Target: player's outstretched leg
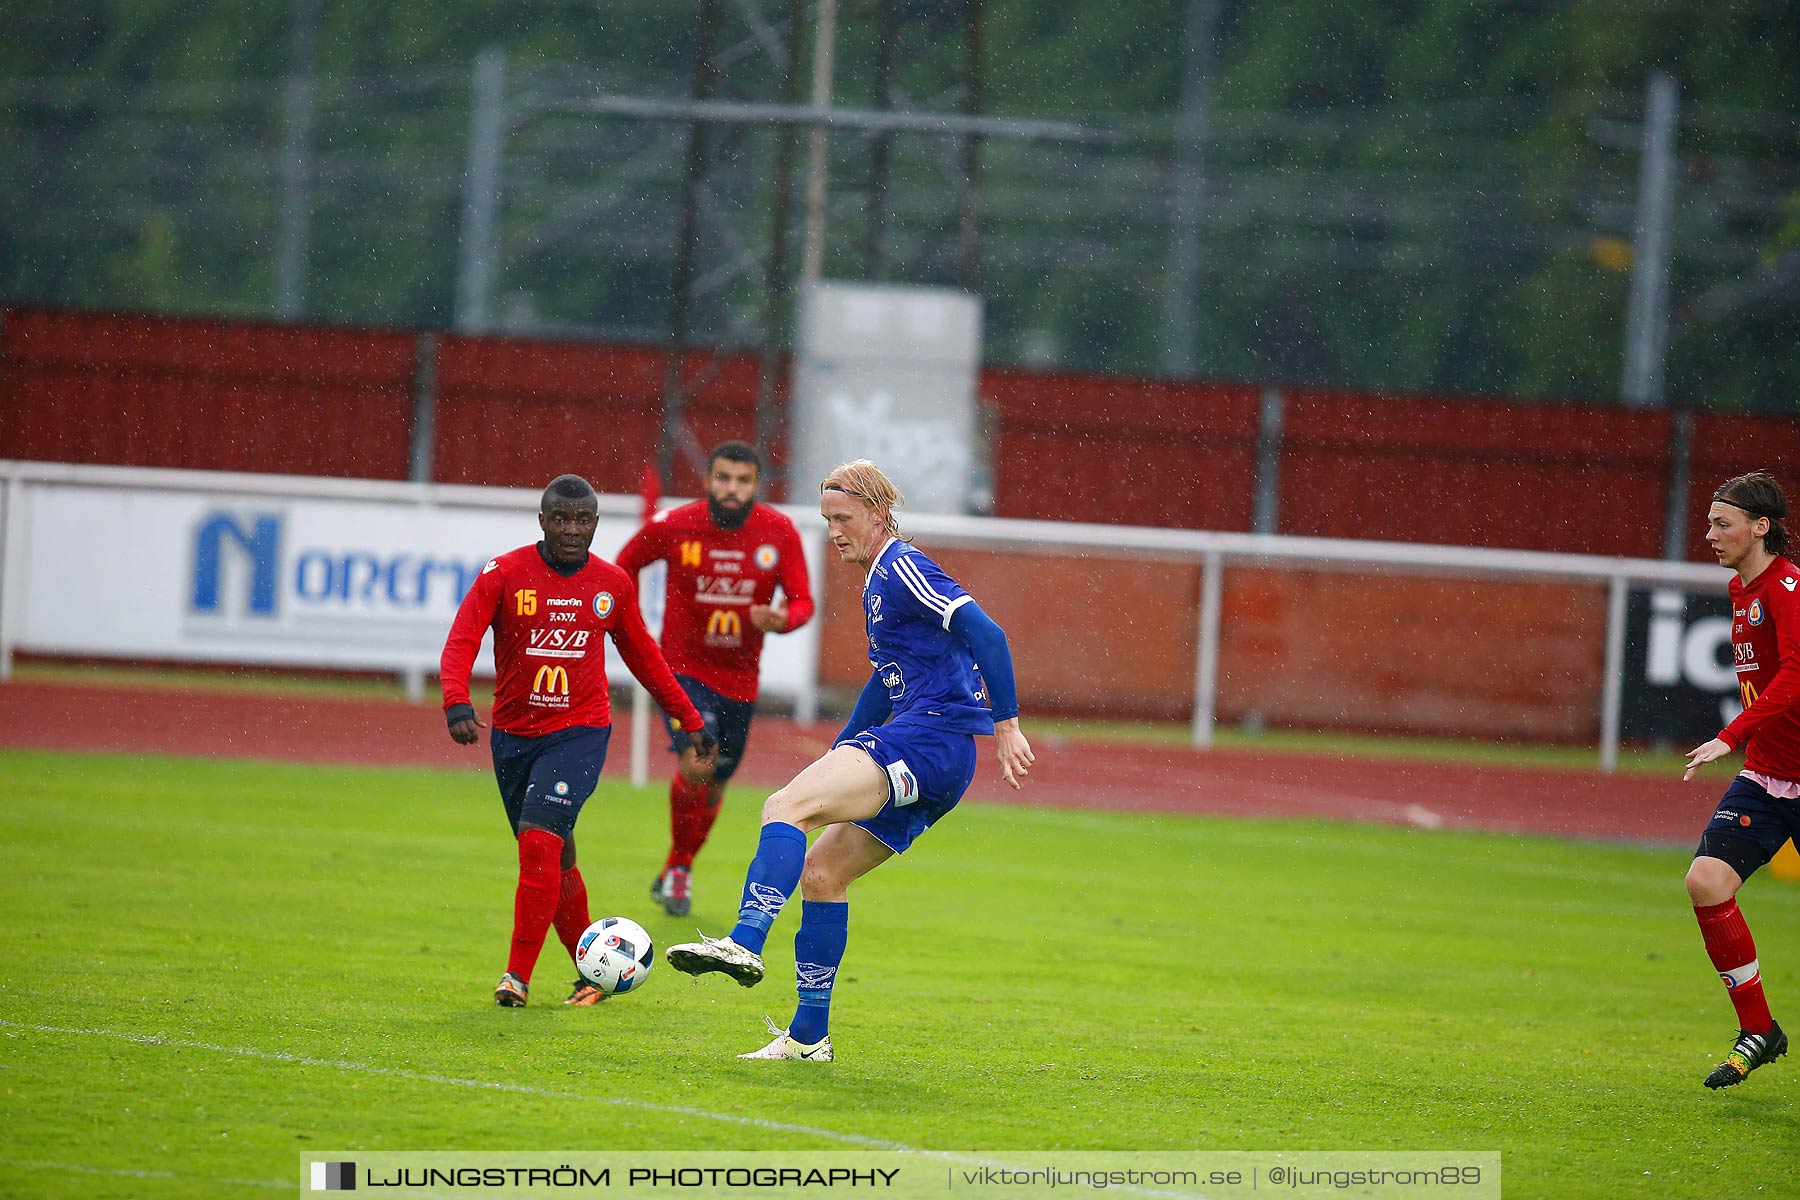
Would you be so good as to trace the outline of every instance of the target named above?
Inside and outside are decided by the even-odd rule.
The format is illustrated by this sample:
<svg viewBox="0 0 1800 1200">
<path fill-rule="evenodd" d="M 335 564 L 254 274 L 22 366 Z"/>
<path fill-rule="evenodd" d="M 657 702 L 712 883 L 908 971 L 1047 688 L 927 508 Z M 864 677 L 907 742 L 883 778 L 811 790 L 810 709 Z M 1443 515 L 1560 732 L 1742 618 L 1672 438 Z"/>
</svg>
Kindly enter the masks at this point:
<svg viewBox="0 0 1800 1200">
<path fill-rule="evenodd" d="M 561 894 L 561 857 L 564 839 L 543 829 L 525 828 L 518 838 L 519 879 L 515 895 L 514 927 L 508 966 L 495 991 L 496 1004 L 516 1008 L 526 1004 L 530 977 L 554 918 Z"/>
<path fill-rule="evenodd" d="M 672 968 L 693 975 L 715 972 L 728 974 L 743 986 L 752 986 L 762 980 L 765 970 L 760 956 L 772 923 L 799 884 L 806 853 L 806 836 L 797 826 L 778 821 L 764 824 L 756 854 L 749 867 L 743 891 L 738 922 L 726 939 L 715 939 L 702 935 L 700 942 L 672 945 L 665 954 Z"/>
<path fill-rule="evenodd" d="M 1785 1055 L 1788 1050 L 1788 1038 L 1777 1023 L 1772 1021 L 1770 1031 L 1758 1033 L 1740 1030 L 1733 1047 L 1721 1064 L 1714 1068 L 1704 1081 L 1706 1087 L 1715 1089 L 1734 1086 L 1742 1082 L 1750 1072 Z"/>
</svg>

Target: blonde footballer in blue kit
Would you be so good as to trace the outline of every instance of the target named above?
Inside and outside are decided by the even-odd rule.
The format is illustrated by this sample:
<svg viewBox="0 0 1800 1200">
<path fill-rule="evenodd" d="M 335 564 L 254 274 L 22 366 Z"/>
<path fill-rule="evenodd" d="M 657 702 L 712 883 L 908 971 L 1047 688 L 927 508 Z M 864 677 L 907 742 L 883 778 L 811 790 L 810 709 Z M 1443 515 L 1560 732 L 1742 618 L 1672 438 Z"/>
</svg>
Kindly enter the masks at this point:
<svg viewBox="0 0 1800 1200">
<path fill-rule="evenodd" d="M 842 561 L 867 567 L 862 602 L 872 671 L 853 712 L 832 749 L 766 802 L 758 849 L 747 873 L 737 925 L 727 937 L 673 946 L 666 953 L 672 968 L 691 974 L 722 972 L 750 987 L 764 977 L 761 952 L 772 924 L 798 886 L 804 900 L 795 942 L 799 1003 L 788 1029 L 769 1024 L 775 1040 L 742 1058 L 831 1061 L 833 1053 L 827 1030 L 832 991 L 847 941 L 848 885 L 906 848 L 959 802 L 975 773 L 977 735 L 994 735 L 1001 775 L 1016 790 L 1035 758 L 1020 728 L 1011 657 L 1004 632 L 943 569 L 900 537 L 894 511 L 901 503 L 900 493 L 874 463 L 862 459 L 835 469 L 820 486 L 828 536 Z M 824 830 L 808 850 L 807 833 Z"/>
</svg>

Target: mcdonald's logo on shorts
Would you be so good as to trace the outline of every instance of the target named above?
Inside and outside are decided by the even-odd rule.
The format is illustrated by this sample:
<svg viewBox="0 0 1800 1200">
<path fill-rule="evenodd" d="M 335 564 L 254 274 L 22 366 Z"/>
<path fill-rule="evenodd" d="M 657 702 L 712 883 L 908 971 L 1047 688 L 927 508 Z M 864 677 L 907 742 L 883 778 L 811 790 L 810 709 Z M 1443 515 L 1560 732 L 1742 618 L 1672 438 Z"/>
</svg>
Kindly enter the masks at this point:
<svg viewBox="0 0 1800 1200">
<path fill-rule="evenodd" d="M 718 639 L 736 642 L 742 638 L 742 620 L 738 612 L 722 609 L 717 609 L 709 614 L 707 622 L 707 634 L 710 639 Z"/>
<path fill-rule="evenodd" d="M 569 678 L 566 668 L 559 666 L 544 665 L 539 667 L 533 682 L 532 692 L 542 694 L 552 694 L 565 696 L 569 694 Z"/>
</svg>

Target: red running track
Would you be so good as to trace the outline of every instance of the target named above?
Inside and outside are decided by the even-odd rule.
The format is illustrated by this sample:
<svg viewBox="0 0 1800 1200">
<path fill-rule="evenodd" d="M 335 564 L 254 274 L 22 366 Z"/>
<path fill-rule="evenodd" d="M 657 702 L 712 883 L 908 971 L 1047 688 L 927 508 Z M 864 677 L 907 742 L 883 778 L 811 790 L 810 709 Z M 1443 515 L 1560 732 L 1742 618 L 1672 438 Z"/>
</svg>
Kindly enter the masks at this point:
<svg viewBox="0 0 1800 1200">
<path fill-rule="evenodd" d="M 1222 814 L 1244 817 L 1322 818 L 1681 844 L 1695 840 L 1729 777 L 1720 769 L 1696 783 L 1634 775 L 1284 753 L 1280 754 L 1038 739 L 1037 762 L 1023 791 L 1015 794 L 999 780 L 988 740 L 971 798 L 983 801 L 1132 811 Z M 79 752 L 169 754 L 232 759 L 480 769 L 489 767 L 485 749 L 452 744 L 437 706 L 402 702 L 16 682 L 0 686 L 0 746 Z M 740 779 L 778 786 L 824 750 L 837 726 L 800 724 L 766 715 L 757 721 Z M 619 723 L 607 775 L 617 779 L 626 773 L 628 715 Z M 665 773 L 658 740 L 654 775 Z"/>
</svg>

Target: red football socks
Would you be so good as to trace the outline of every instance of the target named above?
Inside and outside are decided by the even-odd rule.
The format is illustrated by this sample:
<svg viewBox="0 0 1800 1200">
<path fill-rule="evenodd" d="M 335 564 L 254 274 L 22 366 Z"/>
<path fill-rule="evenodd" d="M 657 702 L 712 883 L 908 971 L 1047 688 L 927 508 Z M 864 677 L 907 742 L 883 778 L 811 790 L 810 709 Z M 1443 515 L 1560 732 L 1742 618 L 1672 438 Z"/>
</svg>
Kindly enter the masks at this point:
<svg viewBox="0 0 1800 1200">
<path fill-rule="evenodd" d="M 572 866 L 561 874 L 560 897 L 555 911 L 553 924 L 559 937 L 573 961 L 580 936 L 591 924 L 586 886 L 578 866 Z"/>
<path fill-rule="evenodd" d="M 1734 898 L 1721 904 L 1694 907 L 1709 958 L 1726 984 L 1742 1031 L 1765 1034 L 1772 1028 L 1773 1022 L 1765 997 L 1752 936 Z"/>
<path fill-rule="evenodd" d="M 677 774 L 670 783 L 670 818 L 672 847 L 664 867 L 665 872 L 672 867 L 691 869 L 695 855 L 704 843 L 719 809 L 708 804 L 708 785 L 689 781 Z"/>
<path fill-rule="evenodd" d="M 527 828 L 519 837 L 519 878 L 515 899 L 514 928 L 507 970 L 523 981 L 528 982 L 557 909 L 560 895 L 560 866 L 562 839 L 544 830 Z"/>
</svg>

